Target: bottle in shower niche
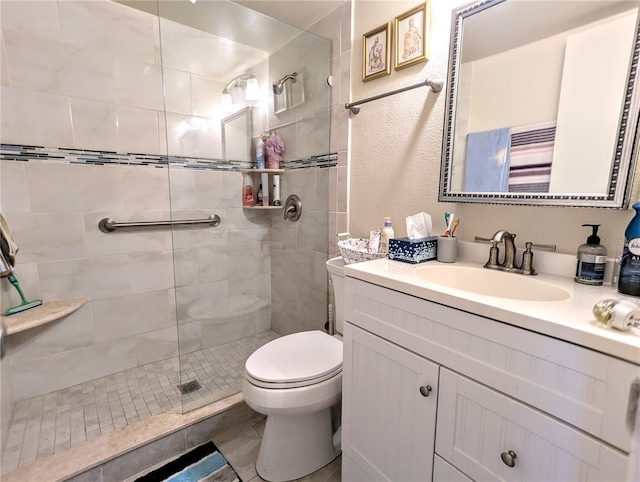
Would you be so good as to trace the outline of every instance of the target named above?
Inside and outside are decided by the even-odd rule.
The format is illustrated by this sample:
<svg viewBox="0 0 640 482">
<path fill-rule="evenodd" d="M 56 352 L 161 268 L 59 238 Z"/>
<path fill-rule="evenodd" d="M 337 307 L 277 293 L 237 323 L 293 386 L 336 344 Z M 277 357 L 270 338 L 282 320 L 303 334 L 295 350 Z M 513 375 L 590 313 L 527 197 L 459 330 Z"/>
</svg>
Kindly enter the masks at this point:
<svg viewBox="0 0 640 482">
<path fill-rule="evenodd" d="M 394 231 L 392 226 L 392 222 L 390 217 L 384 217 L 384 226 L 381 232 L 380 245 L 380 253 L 388 253 L 389 245 L 389 240 L 394 237 Z"/>
<path fill-rule="evenodd" d="M 625 231 L 625 241 L 621 258 L 618 285 L 618 292 L 627 295 L 640 297 L 640 202 L 633 204 L 633 208 L 636 212 L 634 216 Z"/>
<path fill-rule="evenodd" d="M 253 183 L 252 176 L 246 172 L 243 176 L 242 193 L 243 206 L 248 207 L 252 207 L 255 203 Z"/>
</svg>

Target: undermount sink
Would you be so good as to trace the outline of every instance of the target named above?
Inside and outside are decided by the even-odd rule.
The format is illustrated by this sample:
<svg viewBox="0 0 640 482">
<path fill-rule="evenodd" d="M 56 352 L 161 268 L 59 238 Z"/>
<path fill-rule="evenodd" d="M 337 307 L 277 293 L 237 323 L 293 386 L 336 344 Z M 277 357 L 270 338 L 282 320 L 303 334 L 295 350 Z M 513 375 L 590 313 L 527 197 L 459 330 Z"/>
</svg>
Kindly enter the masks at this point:
<svg viewBox="0 0 640 482">
<path fill-rule="evenodd" d="M 448 287 L 476 294 L 495 297 L 528 301 L 561 301 L 569 298 L 569 293 L 563 289 L 530 276 L 488 269 L 464 266 L 453 266 L 431 265 L 416 269 L 415 275 L 422 279 Z"/>
</svg>

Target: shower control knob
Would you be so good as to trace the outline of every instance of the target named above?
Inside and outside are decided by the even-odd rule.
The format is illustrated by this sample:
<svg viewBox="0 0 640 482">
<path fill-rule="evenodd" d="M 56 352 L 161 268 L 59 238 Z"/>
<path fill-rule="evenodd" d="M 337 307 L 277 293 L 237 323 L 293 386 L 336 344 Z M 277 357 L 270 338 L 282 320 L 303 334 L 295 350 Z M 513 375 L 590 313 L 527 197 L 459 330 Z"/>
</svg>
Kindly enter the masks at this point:
<svg viewBox="0 0 640 482">
<path fill-rule="evenodd" d="M 515 465 L 515 460 L 517 457 L 515 452 L 511 450 L 507 451 L 509 452 L 502 452 L 501 455 L 501 459 L 506 466 L 510 467 L 514 467 Z"/>
<path fill-rule="evenodd" d="M 421 395 L 424 397 L 428 397 L 429 396 L 431 391 L 432 391 L 432 387 L 429 385 L 425 385 L 427 386 L 420 386 L 419 390 Z"/>
</svg>

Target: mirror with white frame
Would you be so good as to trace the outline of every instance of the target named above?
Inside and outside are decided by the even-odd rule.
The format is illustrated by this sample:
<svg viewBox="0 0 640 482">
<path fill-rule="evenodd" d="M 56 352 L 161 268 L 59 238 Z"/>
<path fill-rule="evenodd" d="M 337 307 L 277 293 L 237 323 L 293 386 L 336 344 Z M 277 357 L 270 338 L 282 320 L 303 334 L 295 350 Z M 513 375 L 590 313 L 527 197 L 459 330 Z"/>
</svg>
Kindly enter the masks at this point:
<svg viewBox="0 0 640 482">
<path fill-rule="evenodd" d="M 638 119 L 640 111 L 640 88 L 637 84 L 640 47 L 639 5 L 637 1 L 603 0 L 584 1 L 514 0 L 483 0 L 453 10 L 446 108 L 439 195 L 439 201 L 559 206 L 627 208 L 638 154 Z"/>
</svg>

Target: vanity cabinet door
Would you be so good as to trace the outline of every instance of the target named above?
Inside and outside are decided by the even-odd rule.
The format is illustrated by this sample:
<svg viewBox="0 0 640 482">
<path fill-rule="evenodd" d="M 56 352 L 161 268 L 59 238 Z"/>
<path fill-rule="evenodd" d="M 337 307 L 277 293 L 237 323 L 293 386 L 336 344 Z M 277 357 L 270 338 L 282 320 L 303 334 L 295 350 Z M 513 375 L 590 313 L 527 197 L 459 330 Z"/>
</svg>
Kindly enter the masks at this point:
<svg viewBox="0 0 640 482">
<path fill-rule="evenodd" d="M 508 480 L 529 481 L 610 481 L 626 480 L 627 457 L 624 453 L 611 448 L 600 441 L 543 413 L 442 367 L 440 379 L 436 453 L 473 480 L 492 481 Z"/>
<path fill-rule="evenodd" d="M 352 325 L 345 322 L 344 331 L 343 396 L 342 413 L 342 450 L 348 460 L 358 466 L 360 473 L 375 481 L 432 481 L 432 474 L 439 371 L 438 365 Z"/>
</svg>

